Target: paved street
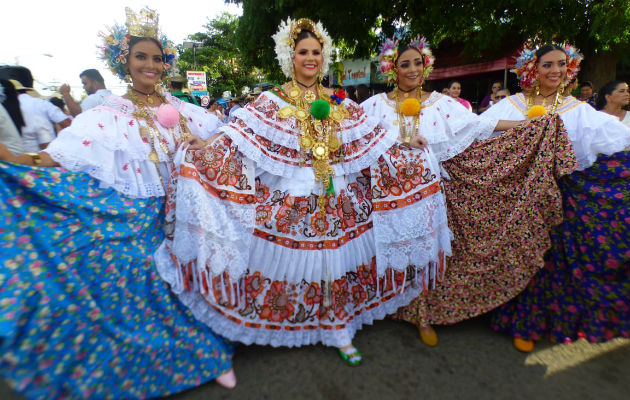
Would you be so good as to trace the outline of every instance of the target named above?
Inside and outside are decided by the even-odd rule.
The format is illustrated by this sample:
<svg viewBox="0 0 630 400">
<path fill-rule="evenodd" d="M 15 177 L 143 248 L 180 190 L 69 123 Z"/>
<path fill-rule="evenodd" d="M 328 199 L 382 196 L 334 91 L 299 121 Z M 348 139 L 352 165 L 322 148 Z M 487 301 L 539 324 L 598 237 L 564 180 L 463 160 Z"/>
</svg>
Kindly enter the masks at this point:
<svg viewBox="0 0 630 400">
<path fill-rule="evenodd" d="M 593 345 L 582 341 L 571 344 L 552 345 L 548 343 L 539 343 L 535 351 L 529 355 L 519 353 L 512 347 L 511 338 L 492 332 L 484 319 L 476 319 L 449 327 L 438 327 L 440 342 L 434 349 L 421 344 L 413 325 L 386 320 L 367 327 L 357 334 L 355 343 L 364 355 L 363 364 L 357 367 L 346 366 L 338 357 L 335 350 L 321 346 L 311 346 L 294 349 L 253 346 L 240 346 L 235 356 L 235 367 L 239 380 L 237 388 L 231 391 L 210 383 L 186 392 L 170 396 L 168 400 L 232 399 L 333 399 L 337 400 L 380 399 L 532 399 L 577 400 L 581 399 L 630 400 L 630 340 L 618 339 L 605 344 Z M 20 399 L 3 383 L 0 387 L 0 400 Z"/>
</svg>

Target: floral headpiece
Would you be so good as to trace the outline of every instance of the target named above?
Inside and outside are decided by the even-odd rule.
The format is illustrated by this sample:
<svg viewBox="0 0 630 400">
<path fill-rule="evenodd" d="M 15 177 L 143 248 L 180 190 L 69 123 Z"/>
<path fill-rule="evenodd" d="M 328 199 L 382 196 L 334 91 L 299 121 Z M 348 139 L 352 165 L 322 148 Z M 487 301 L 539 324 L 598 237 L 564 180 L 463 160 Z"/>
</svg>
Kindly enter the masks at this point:
<svg viewBox="0 0 630 400">
<path fill-rule="evenodd" d="M 537 69 L 536 65 L 538 60 L 536 56 L 536 51 L 542 46 L 536 45 L 530 39 L 524 46 L 516 60 L 516 66 L 510 71 L 516 73 L 521 88 L 526 89 L 530 89 L 535 87 L 537 83 Z M 567 55 L 566 63 L 567 69 L 566 77 L 563 83 L 566 84 L 576 77 L 580 69 L 580 64 L 583 58 L 578 49 L 566 42 L 559 44 L 553 43 L 550 44 L 559 46 Z"/>
<path fill-rule="evenodd" d="M 396 82 L 396 73 L 395 64 L 399 55 L 398 50 L 399 44 L 399 40 L 394 37 L 391 39 L 387 38 L 380 46 L 379 61 L 379 69 L 383 75 L 385 75 L 390 83 Z M 421 55 L 423 59 L 423 63 L 424 67 L 423 72 L 423 80 L 427 78 L 433 70 L 433 66 L 435 62 L 435 58 L 433 55 L 428 42 L 425 37 L 419 35 L 410 41 L 408 46 L 417 50 Z"/>
<path fill-rule="evenodd" d="M 310 31 L 315 35 L 322 46 L 322 53 L 323 59 L 322 70 L 322 74 L 326 74 L 331 63 L 332 47 L 332 39 L 324 28 L 320 21 L 316 23 L 309 19 L 303 18 L 296 21 L 289 18 L 285 21 L 281 22 L 276 33 L 272 37 L 275 42 L 275 47 L 276 57 L 284 74 L 289 78 L 293 78 L 293 62 L 295 46 L 295 41 L 300 33 L 304 30 Z"/>
<path fill-rule="evenodd" d="M 110 27 L 106 33 L 100 31 L 99 35 L 103 41 L 99 47 L 100 57 L 110 69 L 113 74 L 117 76 L 122 80 L 129 80 L 128 71 L 126 65 L 129 52 L 129 42 L 132 36 L 137 37 L 153 38 L 157 40 L 161 43 L 163 50 L 164 62 L 163 66 L 164 68 L 163 75 L 167 75 L 174 67 L 176 63 L 176 49 L 171 42 L 167 39 L 165 35 L 160 35 L 158 29 L 158 16 L 155 11 L 147 8 L 142 9 L 139 14 L 135 14 L 128 6 L 126 9 L 126 23 L 124 26 L 116 24 Z"/>
</svg>

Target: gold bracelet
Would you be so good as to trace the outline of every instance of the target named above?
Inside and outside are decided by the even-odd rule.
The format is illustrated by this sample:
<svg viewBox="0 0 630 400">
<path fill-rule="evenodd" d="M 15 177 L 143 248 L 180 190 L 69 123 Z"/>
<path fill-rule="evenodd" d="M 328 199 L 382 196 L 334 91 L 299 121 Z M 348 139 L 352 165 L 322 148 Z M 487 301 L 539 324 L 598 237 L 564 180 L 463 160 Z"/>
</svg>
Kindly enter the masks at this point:
<svg viewBox="0 0 630 400">
<path fill-rule="evenodd" d="M 30 156 L 33 164 L 33 166 L 37 166 L 41 164 L 42 162 L 41 155 L 40 157 L 39 153 L 25 153 L 25 154 Z"/>
</svg>

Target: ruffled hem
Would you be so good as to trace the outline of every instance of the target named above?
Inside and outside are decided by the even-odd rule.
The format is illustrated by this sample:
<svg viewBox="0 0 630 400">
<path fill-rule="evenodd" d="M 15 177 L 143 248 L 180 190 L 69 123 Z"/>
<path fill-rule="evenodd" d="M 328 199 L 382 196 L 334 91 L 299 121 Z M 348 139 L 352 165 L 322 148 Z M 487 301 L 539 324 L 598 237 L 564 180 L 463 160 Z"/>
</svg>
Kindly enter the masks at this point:
<svg viewBox="0 0 630 400">
<path fill-rule="evenodd" d="M 231 289 L 231 293 L 223 293 L 222 298 L 232 299 L 233 304 L 218 305 L 207 299 L 197 291 L 175 290 L 181 281 L 175 265 L 170 257 L 167 245 L 163 243 L 155 255 L 156 264 L 160 275 L 167 283 L 171 284 L 180 301 L 190 309 L 195 318 L 209 326 L 217 333 L 226 338 L 246 344 L 296 347 L 321 343 L 328 346 L 340 347 L 350 344 L 355 333 L 365 324 L 371 324 L 376 320 L 380 320 L 393 313 L 399 308 L 406 305 L 421 294 L 423 290 L 435 285 L 435 281 L 429 281 L 428 276 L 439 276 L 443 273 L 444 263 L 435 263 L 423 269 L 417 269 L 413 277 L 403 275 L 402 280 L 406 284 L 388 288 L 389 294 L 378 298 L 378 304 L 372 303 L 360 310 L 353 310 L 351 319 L 341 327 L 331 324 L 312 323 L 305 327 L 288 326 L 284 328 L 265 320 L 255 320 L 256 322 L 244 322 L 240 311 L 227 310 L 245 302 L 241 293 L 247 285 L 245 278 L 237 279 L 235 284 L 230 285 L 230 289 L 223 288 L 224 292 Z M 222 275 L 221 282 L 235 282 L 230 276 Z M 378 279 L 386 281 L 391 277 L 385 276 Z M 205 295 L 211 299 L 214 295 L 209 293 Z M 392 271 L 391 282 L 395 279 Z M 250 277 L 258 273 L 247 275 Z M 266 322 L 272 325 L 265 326 Z"/>
</svg>

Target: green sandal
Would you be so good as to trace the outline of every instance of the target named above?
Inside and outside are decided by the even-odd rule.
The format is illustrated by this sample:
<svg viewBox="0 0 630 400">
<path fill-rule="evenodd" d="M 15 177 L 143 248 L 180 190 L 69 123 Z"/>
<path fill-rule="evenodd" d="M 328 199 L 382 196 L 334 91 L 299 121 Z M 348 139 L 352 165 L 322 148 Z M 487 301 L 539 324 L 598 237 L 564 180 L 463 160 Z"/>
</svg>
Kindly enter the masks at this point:
<svg viewBox="0 0 630 400">
<path fill-rule="evenodd" d="M 338 348 L 338 352 L 341 358 L 348 364 L 352 366 L 356 366 L 360 364 L 362 357 L 361 353 L 355 348 L 353 347 L 354 348 L 350 349 L 348 353 L 344 352 L 341 348 Z"/>
</svg>

